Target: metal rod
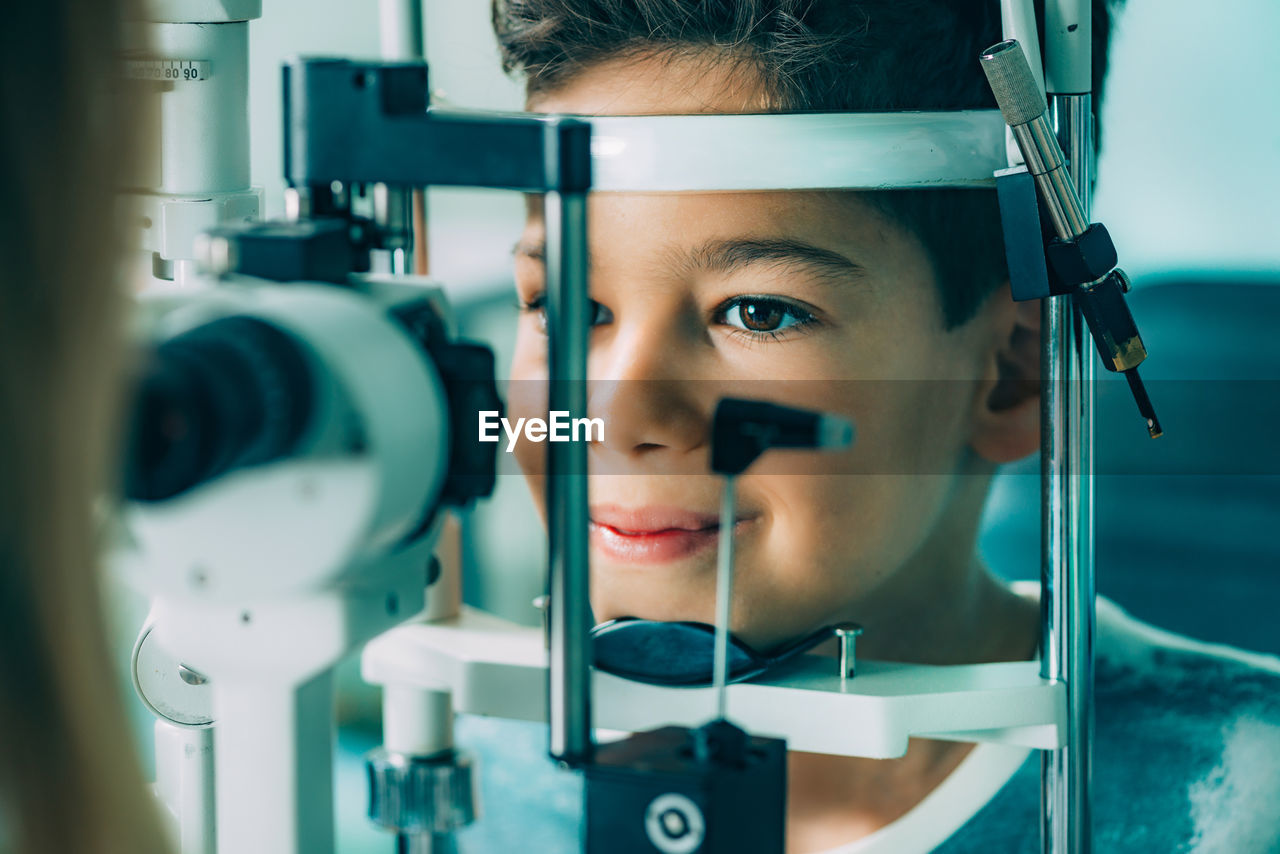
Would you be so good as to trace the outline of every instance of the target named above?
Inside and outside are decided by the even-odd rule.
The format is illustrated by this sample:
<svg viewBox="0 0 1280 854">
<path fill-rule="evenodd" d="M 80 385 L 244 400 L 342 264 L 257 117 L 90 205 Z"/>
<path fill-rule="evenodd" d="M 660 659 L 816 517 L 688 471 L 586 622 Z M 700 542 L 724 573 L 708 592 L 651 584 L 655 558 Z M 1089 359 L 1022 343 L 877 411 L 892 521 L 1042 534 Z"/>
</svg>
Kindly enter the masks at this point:
<svg viewBox="0 0 1280 854">
<path fill-rule="evenodd" d="M 394 197 L 388 201 L 400 223 L 388 256 L 388 272 L 397 275 L 415 274 L 424 276 L 427 272 L 426 249 L 426 211 L 425 192 L 421 189 L 395 188 Z M 422 0 L 379 0 L 380 58 L 390 61 L 415 62 L 425 60 L 425 42 L 424 19 Z"/>
<path fill-rule="evenodd" d="M 1093 651 L 1095 623 L 1093 452 L 1094 364 L 1087 327 L 1071 296 L 1046 298 L 1043 311 L 1042 497 L 1042 607 L 1041 676 L 1067 683 L 1067 746 L 1045 754 L 1042 764 L 1042 841 L 1044 850 L 1053 854 L 1089 854 L 1092 850 L 1091 780 L 1093 713 Z M 1050 96 L 1050 115 L 1068 162 L 1072 181 L 1087 219 L 1091 195 L 1093 152 L 1091 97 L 1087 94 Z"/>
<path fill-rule="evenodd" d="M 396 275 L 405 275 L 412 272 L 411 267 L 414 237 L 414 223 L 412 207 L 412 190 L 406 187 L 378 183 L 373 186 L 374 220 L 381 234 L 383 248 L 378 251 L 386 256 L 387 272 Z"/>
<path fill-rule="evenodd" d="M 549 551 L 550 638 L 549 679 L 550 754 L 569 765 L 588 760 L 592 751 L 590 680 L 590 630 L 587 462 L 587 444 L 582 442 L 548 442 L 546 478 Z M 587 358 L 590 323 L 589 314 L 586 194 L 549 192 L 544 199 L 548 328 L 549 411 L 567 412 L 570 419 L 587 417 Z"/>
<path fill-rule="evenodd" d="M 427 832 L 428 833 L 403 833 L 397 834 L 396 854 L 456 854 L 458 847 L 456 839 L 452 834 L 439 834 Z"/>
<path fill-rule="evenodd" d="M 727 694 L 728 674 L 727 659 L 731 612 L 734 551 L 734 532 L 736 516 L 736 477 L 727 475 L 724 480 L 720 518 L 719 543 L 717 557 L 717 572 L 715 638 L 713 665 L 713 681 L 717 698 L 717 719 L 727 719 Z"/>
<path fill-rule="evenodd" d="M 379 28 L 381 57 L 386 60 L 399 61 L 418 61 L 424 57 L 424 34 L 422 0 L 379 0 Z"/>
<path fill-rule="evenodd" d="M 426 189 L 415 189 L 412 196 L 413 252 L 412 271 L 414 275 L 425 276 L 430 274 L 429 247 L 429 222 Z"/>
<path fill-rule="evenodd" d="M 1056 231 L 1062 239 L 1078 238 L 1089 225 L 1088 218 L 1073 189 L 1074 177 L 1059 158 L 1059 150 L 1053 143 L 1054 131 L 1047 113 L 1024 124 L 1012 128 L 1014 136 L 1019 140 L 1021 150 L 1027 154 L 1027 166 L 1034 176 Z M 1040 142 L 1042 138 L 1050 141 L 1047 145 Z"/>
</svg>

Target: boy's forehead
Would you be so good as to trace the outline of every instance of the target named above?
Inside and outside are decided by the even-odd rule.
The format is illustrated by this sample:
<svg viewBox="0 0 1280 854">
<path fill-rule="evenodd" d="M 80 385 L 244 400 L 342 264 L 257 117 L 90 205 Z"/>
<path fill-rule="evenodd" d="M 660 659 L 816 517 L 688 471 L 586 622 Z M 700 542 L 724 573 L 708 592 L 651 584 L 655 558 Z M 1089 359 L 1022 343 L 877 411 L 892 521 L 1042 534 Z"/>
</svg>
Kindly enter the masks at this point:
<svg viewBox="0 0 1280 854">
<path fill-rule="evenodd" d="M 750 63 L 742 59 L 708 50 L 704 53 L 677 53 L 669 52 L 636 54 L 602 60 L 585 66 L 551 88 L 531 94 L 526 107 L 532 112 L 613 115 L 703 114 L 712 113 L 759 113 L 767 110 L 768 98 L 758 73 Z"/>
<path fill-rule="evenodd" d="M 861 194 L 849 191 L 739 191 L 720 193 L 594 193 L 589 201 L 594 221 L 602 217 L 626 231 L 633 242 L 644 232 L 662 231 L 675 239 L 693 239 L 713 233 L 748 234 L 764 237 L 792 236 L 832 243 L 856 242 L 864 252 L 887 242 L 885 231 L 898 228 Z M 527 223 L 541 228 L 543 217 L 543 197 L 536 194 L 525 194 Z"/>
<path fill-rule="evenodd" d="M 720 193 L 594 193 L 590 199 L 591 235 L 615 251 L 666 248 L 679 256 L 681 248 L 709 241 L 736 239 L 800 241 L 845 256 L 874 273 L 886 274 L 913 256 L 922 258 L 927 254 L 914 235 L 889 218 L 863 194 L 850 191 L 741 191 Z M 526 230 L 522 245 L 526 248 L 541 246 L 543 227 L 543 196 L 526 194 Z"/>
</svg>

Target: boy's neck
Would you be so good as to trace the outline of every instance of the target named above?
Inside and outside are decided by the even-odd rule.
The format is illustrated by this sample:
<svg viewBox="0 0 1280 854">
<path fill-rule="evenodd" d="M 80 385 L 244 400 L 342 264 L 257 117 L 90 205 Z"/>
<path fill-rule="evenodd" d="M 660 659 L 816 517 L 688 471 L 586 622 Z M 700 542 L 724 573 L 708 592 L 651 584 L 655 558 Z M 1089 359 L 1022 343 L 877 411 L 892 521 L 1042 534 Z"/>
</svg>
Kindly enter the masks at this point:
<svg viewBox="0 0 1280 854">
<path fill-rule="evenodd" d="M 907 754 L 899 759 L 881 760 L 791 752 L 788 757 L 787 853 L 794 854 L 822 851 L 866 836 L 904 816 L 948 777 L 972 750 L 972 744 L 912 738 Z M 917 630 L 910 631 L 904 626 L 894 633 L 885 626 L 884 641 L 866 651 L 869 659 L 945 664 L 1024 660 L 1035 657 L 1039 634 L 1038 603 L 1015 594 L 975 560 L 964 586 L 936 590 L 938 595 L 927 597 L 938 606 L 923 608 L 911 616 Z"/>
<path fill-rule="evenodd" d="M 975 559 L 973 569 L 960 576 L 944 576 L 908 609 L 884 611 L 864 622 L 866 632 L 859 640 L 859 656 L 871 660 L 935 664 L 958 664 L 1028 660 L 1036 656 L 1039 642 L 1040 622 L 1038 603 L 1019 595 L 991 574 L 981 562 Z"/>
<path fill-rule="evenodd" d="M 996 578 L 977 555 L 977 535 L 990 482 L 988 473 L 968 474 L 958 477 L 949 500 L 928 537 L 881 588 L 853 606 L 843 618 L 862 624 L 865 633 L 858 640 L 859 657 L 874 660 L 936 664 L 957 664 L 1034 659 L 1038 647 L 1040 626 L 1038 603 L 1014 593 L 1006 583 Z"/>
</svg>

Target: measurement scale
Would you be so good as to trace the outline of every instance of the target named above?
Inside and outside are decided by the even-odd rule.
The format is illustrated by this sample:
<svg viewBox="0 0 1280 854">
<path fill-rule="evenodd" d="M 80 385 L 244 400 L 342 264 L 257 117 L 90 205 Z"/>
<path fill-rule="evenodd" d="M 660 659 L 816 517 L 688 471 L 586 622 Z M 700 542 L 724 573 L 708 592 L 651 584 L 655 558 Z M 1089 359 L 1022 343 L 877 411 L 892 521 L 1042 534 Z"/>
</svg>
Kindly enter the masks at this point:
<svg viewBox="0 0 1280 854">
<path fill-rule="evenodd" d="M 125 67 L 126 78 L 133 79 L 169 81 L 199 81 L 208 79 L 210 75 L 211 62 L 206 60 L 149 59 L 127 61 Z"/>
</svg>

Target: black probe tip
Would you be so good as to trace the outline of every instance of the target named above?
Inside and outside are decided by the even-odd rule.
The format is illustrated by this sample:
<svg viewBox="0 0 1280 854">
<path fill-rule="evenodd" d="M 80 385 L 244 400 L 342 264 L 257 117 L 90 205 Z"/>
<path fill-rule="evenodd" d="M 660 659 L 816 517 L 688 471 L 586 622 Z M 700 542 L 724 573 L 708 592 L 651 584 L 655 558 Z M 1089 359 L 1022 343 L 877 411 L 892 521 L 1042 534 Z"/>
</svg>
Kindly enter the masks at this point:
<svg viewBox="0 0 1280 854">
<path fill-rule="evenodd" d="M 1163 435 L 1163 431 L 1142 381 L 1135 367 L 1124 372 L 1141 415 L 1146 419 L 1147 428 L 1151 438 L 1158 438 Z"/>
</svg>

